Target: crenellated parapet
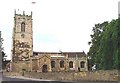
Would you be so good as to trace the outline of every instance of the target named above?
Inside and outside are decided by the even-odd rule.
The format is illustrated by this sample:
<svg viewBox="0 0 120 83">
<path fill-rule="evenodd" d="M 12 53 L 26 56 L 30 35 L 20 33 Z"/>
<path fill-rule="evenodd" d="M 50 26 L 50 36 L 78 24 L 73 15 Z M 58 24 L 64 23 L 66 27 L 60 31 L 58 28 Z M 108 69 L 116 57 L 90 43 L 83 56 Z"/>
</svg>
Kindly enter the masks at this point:
<svg viewBox="0 0 120 83">
<path fill-rule="evenodd" d="M 23 10 L 23 14 L 18 14 L 16 10 L 15 8 L 14 15 L 17 16 L 23 16 L 32 17 L 32 13 L 33 15 L 32 10 L 30 15 L 24 13 L 26 12 L 24 11 Z"/>
</svg>

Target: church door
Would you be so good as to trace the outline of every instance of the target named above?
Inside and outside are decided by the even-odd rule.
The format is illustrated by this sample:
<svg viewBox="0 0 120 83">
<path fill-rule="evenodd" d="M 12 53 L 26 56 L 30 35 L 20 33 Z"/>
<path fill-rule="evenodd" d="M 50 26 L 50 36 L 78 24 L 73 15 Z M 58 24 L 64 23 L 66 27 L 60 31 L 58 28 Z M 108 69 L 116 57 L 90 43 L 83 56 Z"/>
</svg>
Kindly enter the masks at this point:
<svg viewBox="0 0 120 83">
<path fill-rule="evenodd" d="M 42 70 L 42 72 L 47 72 L 47 65 L 45 65 L 47 64 L 43 65 Z"/>
</svg>

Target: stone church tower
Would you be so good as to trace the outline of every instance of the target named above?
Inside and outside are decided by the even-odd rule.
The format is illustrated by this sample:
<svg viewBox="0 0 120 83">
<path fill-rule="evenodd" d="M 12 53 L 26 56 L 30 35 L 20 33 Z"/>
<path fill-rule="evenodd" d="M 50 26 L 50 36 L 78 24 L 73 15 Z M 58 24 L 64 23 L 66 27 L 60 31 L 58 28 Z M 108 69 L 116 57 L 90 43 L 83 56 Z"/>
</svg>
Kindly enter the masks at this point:
<svg viewBox="0 0 120 83">
<path fill-rule="evenodd" d="M 25 66 L 28 65 L 26 66 L 30 67 L 31 58 L 33 54 L 33 38 L 32 23 L 32 13 L 31 11 L 31 15 L 25 15 L 25 13 L 23 10 L 23 14 L 16 14 L 16 12 L 15 10 L 14 23 L 13 33 L 13 37 L 12 40 L 13 38 L 12 51 L 12 61 L 14 66 L 13 67 L 17 66 L 15 64 L 17 61 L 17 64 L 20 63 L 19 66 L 23 64 L 27 64 L 23 66 Z M 29 67 L 28 69 L 30 69 Z"/>
</svg>

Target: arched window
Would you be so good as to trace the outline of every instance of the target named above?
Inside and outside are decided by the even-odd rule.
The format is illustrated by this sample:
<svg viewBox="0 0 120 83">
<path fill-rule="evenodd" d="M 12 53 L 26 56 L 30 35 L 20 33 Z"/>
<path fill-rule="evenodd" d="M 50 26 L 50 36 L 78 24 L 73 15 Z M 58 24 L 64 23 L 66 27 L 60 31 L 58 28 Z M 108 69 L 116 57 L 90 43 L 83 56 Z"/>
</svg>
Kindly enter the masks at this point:
<svg viewBox="0 0 120 83">
<path fill-rule="evenodd" d="M 60 61 L 60 67 L 63 68 L 64 68 L 64 61 Z"/>
<path fill-rule="evenodd" d="M 51 68 L 55 68 L 55 61 L 51 61 Z"/>
<path fill-rule="evenodd" d="M 73 68 L 73 62 L 71 60 L 69 63 L 69 68 Z"/>
<path fill-rule="evenodd" d="M 85 62 L 83 61 L 81 62 L 80 63 L 81 68 L 85 68 Z"/>
<path fill-rule="evenodd" d="M 21 24 L 21 32 L 25 32 L 25 23 L 23 21 Z"/>
</svg>

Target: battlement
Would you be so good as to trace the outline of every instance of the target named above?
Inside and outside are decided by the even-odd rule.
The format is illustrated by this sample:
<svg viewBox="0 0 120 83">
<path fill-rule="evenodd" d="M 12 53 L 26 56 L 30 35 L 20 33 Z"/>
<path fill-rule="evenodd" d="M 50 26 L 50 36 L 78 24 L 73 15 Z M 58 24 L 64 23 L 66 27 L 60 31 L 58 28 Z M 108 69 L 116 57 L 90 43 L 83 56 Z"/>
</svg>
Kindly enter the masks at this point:
<svg viewBox="0 0 120 83">
<path fill-rule="evenodd" d="M 21 16 L 32 17 L 32 10 L 30 15 L 26 15 L 24 10 L 23 13 L 24 14 L 20 14 L 16 12 L 16 9 L 14 12 L 15 16 Z"/>
</svg>

